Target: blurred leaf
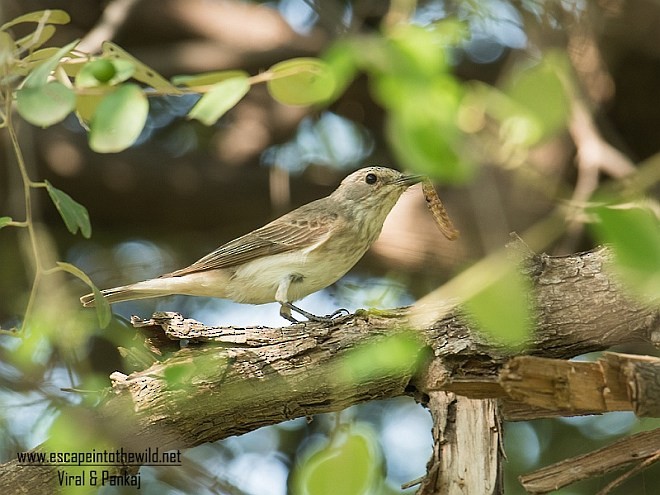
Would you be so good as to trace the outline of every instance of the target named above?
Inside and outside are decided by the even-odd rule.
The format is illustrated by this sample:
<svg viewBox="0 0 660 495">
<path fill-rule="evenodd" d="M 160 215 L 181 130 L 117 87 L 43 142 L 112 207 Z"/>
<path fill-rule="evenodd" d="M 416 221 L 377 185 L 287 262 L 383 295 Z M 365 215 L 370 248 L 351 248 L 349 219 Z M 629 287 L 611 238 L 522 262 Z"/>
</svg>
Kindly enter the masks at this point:
<svg viewBox="0 0 660 495">
<path fill-rule="evenodd" d="M 382 468 L 382 460 L 374 434 L 369 429 L 353 427 L 348 433 L 340 433 L 335 441 L 309 454 L 303 454 L 303 461 L 294 468 L 293 473 L 292 492 L 297 495 L 333 495 L 337 494 L 348 495 L 357 495 L 373 493 L 379 493 L 378 489 L 382 484 L 383 475 Z"/>
<path fill-rule="evenodd" d="M 111 60 L 100 58 L 91 61 L 83 65 L 76 75 L 75 84 L 77 88 L 87 88 L 96 87 L 104 85 L 115 85 L 127 80 L 133 75 L 135 68 L 131 62 L 119 59 L 115 60 Z"/>
<path fill-rule="evenodd" d="M 335 81 L 335 87 L 333 93 L 333 99 L 341 95 L 354 78 L 357 71 L 357 62 L 354 50 L 354 45 L 344 40 L 336 42 L 324 53 L 323 58 L 328 68 L 332 73 Z"/>
<path fill-rule="evenodd" d="M 98 83 L 106 83 L 114 77 L 117 71 L 113 62 L 106 59 L 96 59 L 86 64 L 81 70 L 79 74 L 86 70 L 89 75 Z M 131 66 L 130 62 L 122 61 Z M 118 59 L 117 62 L 121 62 Z"/>
<path fill-rule="evenodd" d="M 370 342 L 351 351 L 345 358 L 342 364 L 341 373 L 344 379 L 356 382 L 363 382 L 374 378 L 416 369 L 423 344 L 411 334 L 401 334 L 388 337 L 375 342 Z"/>
<path fill-rule="evenodd" d="M 15 25 L 22 23 L 30 22 L 48 24 L 46 23 L 55 24 L 66 24 L 70 22 L 70 17 L 68 13 L 63 10 L 55 9 L 50 10 L 42 10 L 28 13 L 20 16 L 0 26 L 0 30 L 5 30 Z"/>
<path fill-rule="evenodd" d="M 129 147 L 136 141 L 143 129 L 148 116 L 149 106 L 147 98 L 140 87 L 135 84 L 129 83 L 120 87 L 115 91 L 105 96 L 98 106 L 91 120 L 89 135 L 89 145 L 95 151 L 101 153 L 119 152 Z"/>
<path fill-rule="evenodd" d="M 109 85 L 107 93 L 91 95 L 80 94 L 76 95 L 76 103 L 75 107 L 76 115 L 80 123 L 85 129 L 89 131 L 89 125 L 99 105 L 108 92 L 109 93 L 115 89 Z"/>
<path fill-rule="evenodd" d="M 514 73 L 507 85 L 505 92 L 519 107 L 521 111 L 508 115 L 512 122 L 508 125 L 520 125 L 513 128 L 514 136 L 520 144 L 530 145 L 565 128 L 569 117 L 570 109 L 570 101 L 562 78 L 567 78 L 566 62 L 564 56 L 553 53 L 546 55 L 542 61 L 534 66 L 525 68 Z M 528 136 L 521 140 L 520 134 L 528 125 L 536 128 L 537 132 L 527 132 Z"/>
<path fill-rule="evenodd" d="M 182 94 L 181 90 L 175 86 L 153 69 L 140 61 L 118 46 L 111 42 L 105 41 L 102 46 L 103 50 L 103 57 L 108 59 L 129 61 L 133 66 L 134 70 L 133 78 L 146 84 L 157 90 L 161 91 L 168 94 Z"/>
<path fill-rule="evenodd" d="M 73 91 L 58 81 L 52 81 L 42 85 L 30 87 L 26 86 L 18 90 L 16 98 L 17 109 L 20 115 L 27 121 L 34 125 L 42 127 L 47 127 L 63 120 L 75 107 L 76 97 Z"/>
<path fill-rule="evenodd" d="M 651 211 L 634 204 L 627 205 L 613 205 L 596 207 L 588 210 L 596 216 L 596 220 L 592 227 L 599 241 L 610 245 L 614 253 L 617 265 L 621 270 L 622 274 L 633 290 L 655 299 L 660 298 L 660 221 Z"/>
<path fill-rule="evenodd" d="M 167 366 L 164 371 L 164 379 L 167 384 L 169 389 L 173 390 L 187 388 L 190 384 L 190 379 L 194 376 L 197 366 L 191 362 L 178 364 Z"/>
<path fill-rule="evenodd" d="M 45 323 L 38 318 L 33 317 L 29 323 L 30 330 L 26 335 L 22 335 L 19 344 L 13 348 L 10 356 L 12 364 L 25 372 L 36 375 L 48 362 L 53 352 L 53 347 L 47 336 L 48 330 Z"/>
<path fill-rule="evenodd" d="M 50 25 L 45 25 L 42 29 L 24 37 L 16 41 L 16 46 L 21 51 L 28 50 L 33 50 L 41 46 L 55 34 L 56 28 Z"/>
<path fill-rule="evenodd" d="M 85 478 L 86 482 L 85 486 L 79 487 L 61 487 L 70 489 L 64 492 L 61 488 L 52 492 L 64 495 L 74 494 L 79 495 L 103 491 L 95 489 L 101 485 L 101 470 L 109 467 L 89 466 L 90 463 L 85 461 L 85 455 L 94 452 L 117 452 L 117 446 L 113 446 L 106 436 L 112 434 L 107 423 L 98 419 L 98 414 L 93 407 L 71 405 L 60 401 L 57 405 L 57 411 L 48 430 L 47 437 L 43 445 L 44 451 L 61 453 L 66 452 L 69 456 L 69 463 L 63 468 L 69 475 L 80 475 L 87 470 Z M 91 485 L 90 476 L 90 469 L 97 469 L 96 487 Z M 121 417 L 115 417 L 115 421 L 119 421 Z"/>
<path fill-rule="evenodd" d="M 176 85 L 184 85 L 190 87 L 212 85 L 229 79 L 238 78 L 247 78 L 250 76 L 247 72 L 240 70 L 227 70 L 223 71 L 217 71 L 193 75 L 177 75 L 172 78 L 172 83 Z"/>
<path fill-rule="evenodd" d="M 0 218 L 0 228 L 6 227 L 8 225 L 13 221 L 11 217 L 5 216 L 1 217 Z"/>
<path fill-rule="evenodd" d="M 75 266 L 71 264 L 63 262 L 57 262 L 57 266 L 63 270 L 75 276 L 89 286 L 93 291 L 95 298 L 95 307 L 99 324 L 102 328 L 106 328 L 110 323 L 112 315 L 109 302 L 103 297 L 101 292 L 98 288 L 84 272 Z"/>
<path fill-rule="evenodd" d="M 413 28 L 399 28 L 393 32 L 391 45 L 385 49 L 393 54 L 379 61 L 379 49 L 375 50 L 374 63 L 366 62 L 371 74 L 370 83 L 374 98 L 388 110 L 386 125 L 386 136 L 397 158 L 405 167 L 447 182 L 463 182 L 471 176 L 473 168 L 457 151 L 463 137 L 458 127 L 458 112 L 465 93 L 458 81 L 447 70 L 441 39 L 445 36 L 420 26 Z M 404 33 L 412 34 L 412 40 L 405 39 Z"/>
<path fill-rule="evenodd" d="M 42 64 L 38 65 L 26 78 L 24 82 L 23 88 L 32 88 L 42 86 L 46 84 L 50 75 L 57 66 L 61 59 L 71 51 L 78 44 L 79 40 L 74 40 L 74 41 L 59 49 L 51 56 L 45 60 Z"/>
<path fill-rule="evenodd" d="M 13 61 L 14 57 L 14 53 L 16 49 L 15 43 L 12 37 L 7 33 L 0 31 L 0 75 L 3 75 L 7 73 L 9 67 Z"/>
<path fill-rule="evenodd" d="M 249 91 L 250 85 L 246 76 L 241 76 L 224 80 L 218 83 L 198 101 L 190 111 L 188 115 L 189 118 L 198 120 L 208 126 L 215 124 L 219 118 L 238 103 L 245 95 Z"/>
<path fill-rule="evenodd" d="M 470 38 L 471 34 L 469 25 L 466 21 L 460 20 L 454 18 L 448 17 L 432 24 L 431 27 L 435 38 L 439 44 L 446 48 L 451 48 L 459 45 Z"/>
<path fill-rule="evenodd" d="M 474 295 L 465 301 L 464 307 L 471 318 L 481 330 L 485 332 L 496 341 L 509 346 L 519 346 L 525 342 L 533 328 L 533 322 L 530 302 L 531 286 L 529 282 L 520 272 L 515 263 L 506 259 L 506 266 L 498 267 L 499 271 L 490 277 L 486 277 L 482 286 Z"/>
<path fill-rule="evenodd" d="M 460 137 L 453 123 L 448 125 L 440 115 L 434 112 L 434 107 L 423 108 L 415 105 L 416 98 L 410 94 L 409 104 L 399 111 L 392 111 L 386 122 L 386 136 L 395 153 L 396 157 L 405 167 L 445 182 L 461 183 L 470 178 L 473 168 L 465 161 L 461 160 L 454 148 Z"/>
<path fill-rule="evenodd" d="M 31 65 L 33 66 L 51 57 L 56 54 L 59 49 L 58 47 L 47 47 L 35 51 L 31 53 L 22 59 L 22 64 L 29 66 Z"/>
<path fill-rule="evenodd" d="M 289 105 L 299 105 L 304 106 L 324 102 L 333 96 L 336 86 L 333 74 L 325 62 L 314 58 L 297 58 L 284 61 L 274 65 L 268 70 L 275 77 L 267 82 L 267 87 L 272 97 L 281 103 Z"/>
<path fill-rule="evenodd" d="M 412 24 L 399 24 L 390 31 L 389 35 L 391 50 L 390 57 L 391 63 L 390 67 L 391 71 L 410 77 L 432 76 L 442 71 L 446 71 L 448 67 L 445 54 L 445 47 L 446 38 L 438 35 L 440 31 Z"/>
<path fill-rule="evenodd" d="M 63 219 L 69 231 L 73 234 L 76 234 L 79 228 L 83 236 L 88 239 L 91 235 L 91 226 L 88 212 L 84 206 L 74 200 L 66 193 L 54 187 L 49 181 L 45 181 L 48 193 Z"/>
</svg>

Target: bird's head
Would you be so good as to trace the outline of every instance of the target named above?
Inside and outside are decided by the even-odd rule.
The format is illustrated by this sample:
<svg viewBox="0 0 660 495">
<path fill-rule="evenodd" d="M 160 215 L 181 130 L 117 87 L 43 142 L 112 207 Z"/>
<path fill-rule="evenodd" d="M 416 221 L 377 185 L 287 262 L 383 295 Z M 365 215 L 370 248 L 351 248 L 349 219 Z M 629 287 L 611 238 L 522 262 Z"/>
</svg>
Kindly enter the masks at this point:
<svg viewBox="0 0 660 495">
<path fill-rule="evenodd" d="M 407 175 L 392 169 L 374 166 L 360 169 L 346 177 L 331 195 L 337 199 L 342 201 L 359 203 L 365 207 L 378 207 L 391 209 L 404 191 L 410 186 L 422 181 L 423 175 Z"/>
</svg>

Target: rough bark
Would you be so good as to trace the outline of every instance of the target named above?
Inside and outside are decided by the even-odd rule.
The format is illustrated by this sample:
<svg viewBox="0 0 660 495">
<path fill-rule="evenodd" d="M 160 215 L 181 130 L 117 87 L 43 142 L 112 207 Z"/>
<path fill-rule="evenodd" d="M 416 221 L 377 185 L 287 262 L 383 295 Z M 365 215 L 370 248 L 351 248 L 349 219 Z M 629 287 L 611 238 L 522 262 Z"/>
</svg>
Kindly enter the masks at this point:
<svg viewBox="0 0 660 495">
<path fill-rule="evenodd" d="M 660 358 L 609 353 L 605 353 L 603 357 L 595 362 L 580 362 L 524 356 L 514 358 L 505 365 L 500 374 L 500 384 L 509 398 L 539 408 L 557 412 L 563 415 L 594 414 L 615 411 L 634 410 L 637 416 L 660 416 L 660 409 L 657 401 L 660 396 L 659 382 L 660 378 Z"/>
<path fill-rule="evenodd" d="M 433 452 L 427 467 L 427 474 L 421 484 L 418 495 L 444 494 L 449 495 L 465 495 L 478 493 L 486 495 L 502 493 L 502 429 L 496 399 L 471 399 L 449 392 L 435 391 L 430 393 L 428 405 L 434 420 L 433 432 L 434 444 Z"/>
</svg>

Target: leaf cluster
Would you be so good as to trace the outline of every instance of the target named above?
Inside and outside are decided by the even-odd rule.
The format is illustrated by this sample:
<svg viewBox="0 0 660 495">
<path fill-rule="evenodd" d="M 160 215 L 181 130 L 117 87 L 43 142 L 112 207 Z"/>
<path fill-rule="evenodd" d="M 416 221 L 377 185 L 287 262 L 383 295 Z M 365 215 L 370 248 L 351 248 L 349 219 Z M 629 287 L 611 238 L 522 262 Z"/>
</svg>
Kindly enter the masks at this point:
<svg viewBox="0 0 660 495">
<path fill-rule="evenodd" d="M 41 47 L 55 33 L 55 25 L 69 22 L 69 14 L 60 10 L 45 10 L 24 15 L 0 27 L 0 55 L 5 83 L 10 82 L 14 88 L 18 113 L 28 122 L 41 127 L 48 127 L 61 121 L 74 112 L 79 121 L 88 131 L 89 146 L 95 151 L 101 153 L 119 152 L 133 145 L 143 130 L 149 114 L 148 97 L 158 95 L 176 96 L 199 93 L 203 95 L 188 114 L 188 118 L 198 120 L 206 125 L 212 125 L 243 98 L 253 84 L 265 82 L 272 96 L 282 103 L 293 105 L 308 105 L 326 101 L 333 95 L 335 87 L 334 78 L 324 61 L 313 58 L 301 58 L 284 61 L 253 77 L 242 71 L 220 71 L 190 76 L 175 76 L 171 82 L 157 72 L 112 42 L 103 42 L 101 54 L 93 56 L 76 50 L 77 40 L 59 48 Z M 13 40 L 9 28 L 22 23 L 36 23 L 35 31 L 20 40 Z"/>
</svg>

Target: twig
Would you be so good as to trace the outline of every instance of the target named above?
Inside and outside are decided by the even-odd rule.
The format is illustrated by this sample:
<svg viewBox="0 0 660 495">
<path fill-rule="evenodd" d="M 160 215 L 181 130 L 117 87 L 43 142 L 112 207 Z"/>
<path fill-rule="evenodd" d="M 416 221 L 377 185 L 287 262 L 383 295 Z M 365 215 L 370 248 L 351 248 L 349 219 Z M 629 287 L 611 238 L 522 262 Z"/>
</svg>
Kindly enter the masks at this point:
<svg viewBox="0 0 660 495">
<path fill-rule="evenodd" d="M 648 460 L 656 458 L 660 453 L 658 449 L 660 438 L 660 429 L 635 434 L 619 440 L 605 447 L 580 456 L 569 458 L 520 477 L 519 479 L 524 488 L 531 493 L 547 493 L 568 485 L 591 477 L 600 476 L 640 460 L 644 463 Z"/>
<path fill-rule="evenodd" d="M 598 130 L 591 114 L 586 105 L 576 94 L 572 96 L 572 114 L 569 126 L 569 131 L 577 148 L 576 165 L 578 174 L 575 187 L 571 199 L 571 203 L 579 208 L 586 204 L 598 187 L 601 172 L 606 174 L 616 179 L 622 179 L 634 173 L 636 169 L 631 160 L 603 139 Z M 569 238 L 574 240 L 582 229 L 584 222 L 581 214 L 577 214 L 572 219 L 567 228 Z M 564 250 L 571 251 L 574 247 L 565 243 Z"/>
<path fill-rule="evenodd" d="M 660 460 L 660 450 L 658 453 L 646 459 L 633 468 L 628 471 L 611 482 L 607 485 L 600 491 L 595 495 L 607 495 L 615 488 L 630 478 L 636 475 L 651 465 Z"/>
<path fill-rule="evenodd" d="M 35 302 L 36 296 L 43 272 L 43 263 L 41 259 L 37 236 L 33 222 L 31 189 L 33 188 L 35 183 L 30 179 L 12 119 L 12 107 L 13 99 L 10 90 L 7 90 L 5 97 L 6 106 L 5 110 L 6 126 L 23 183 L 23 190 L 25 206 L 25 221 L 23 222 L 28 231 L 28 235 L 34 260 L 34 275 L 32 286 L 20 331 L 24 331 L 30 318 Z"/>
<path fill-rule="evenodd" d="M 94 53 L 100 51 L 103 42 L 112 39 L 123 24 L 128 16 L 130 12 L 139 0 L 113 0 L 105 8 L 99 21 L 81 40 L 77 47 L 77 49 L 87 53 Z"/>
</svg>

